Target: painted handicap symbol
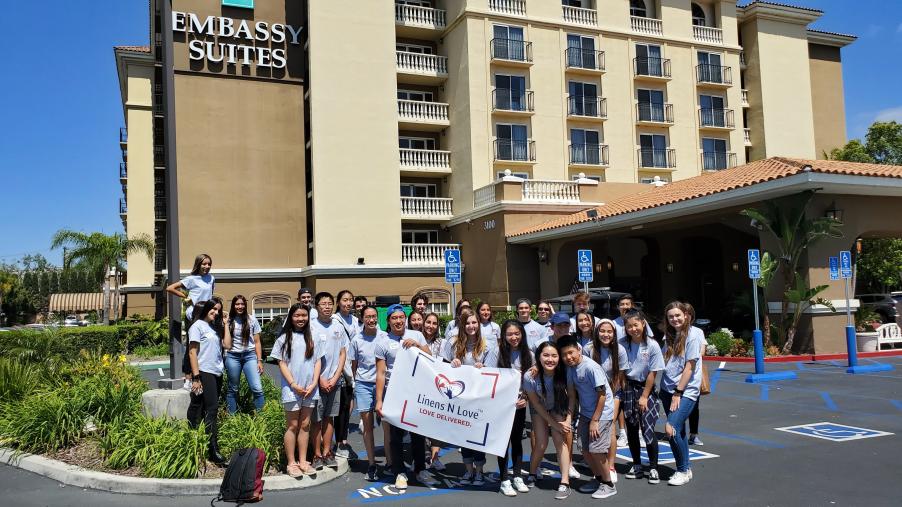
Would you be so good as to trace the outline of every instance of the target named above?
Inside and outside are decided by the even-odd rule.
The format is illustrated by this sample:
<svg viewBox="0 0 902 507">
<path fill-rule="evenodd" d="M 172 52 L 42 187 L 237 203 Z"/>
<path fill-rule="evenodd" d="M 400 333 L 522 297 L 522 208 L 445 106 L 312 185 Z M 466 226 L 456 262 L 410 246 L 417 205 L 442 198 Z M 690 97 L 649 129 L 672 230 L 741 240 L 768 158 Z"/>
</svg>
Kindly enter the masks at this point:
<svg viewBox="0 0 902 507">
<path fill-rule="evenodd" d="M 589 260 L 588 256 L 584 253 L 583 253 L 580 258 L 580 262 L 584 263 L 588 263 L 589 261 Z"/>
<path fill-rule="evenodd" d="M 459 261 L 454 253 L 449 253 L 448 256 L 448 262 L 452 263 L 456 263 Z"/>
<path fill-rule="evenodd" d="M 838 442 L 883 436 L 892 435 L 892 433 L 882 431 L 827 422 L 819 422 L 779 428 L 775 428 L 776 430 L 814 438 Z"/>
</svg>

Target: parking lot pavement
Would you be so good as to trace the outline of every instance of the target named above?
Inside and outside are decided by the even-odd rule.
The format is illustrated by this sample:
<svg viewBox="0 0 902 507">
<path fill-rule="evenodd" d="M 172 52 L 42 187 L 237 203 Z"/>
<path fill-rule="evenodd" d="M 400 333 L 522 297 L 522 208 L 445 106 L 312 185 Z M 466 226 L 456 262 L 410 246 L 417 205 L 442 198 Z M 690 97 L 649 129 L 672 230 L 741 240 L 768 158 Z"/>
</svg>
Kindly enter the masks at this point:
<svg viewBox="0 0 902 507">
<path fill-rule="evenodd" d="M 603 502 L 627 505 L 696 506 L 701 505 L 898 505 L 900 494 L 898 457 L 902 451 L 902 357 L 862 359 L 862 364 L 875 361 L 896 365 L 895 371 L 861 375 L 846 375 L 844 362 L 832 361 L 767 364 L 767 370 L 793 369 L 799 379 L 761 384 L 746 384 L 743 379 L 754 370 L 752 363 L 727 363 L 717 371 L 718 363 L 711 363 L 712 394 L 701 400 L 701 433 L 705 446 L 691 448 L 700 453 L 694 457 L 692 482 L 679 488 L 620 478 L 617 496 Z M 448 450 L 442 459 L 449 466 L 440 487 L 432 489 L 413 485 L 403 494 L 392 487 L 390 476 L 375 484 L 363 480 L 364 463 L 354 463 L 349 474 L 322 486 L 301 491 L 266 493 L 263 504 L 277 506 L 299 504 L 351 506 L 373 503 L 390 505 L 431 506 L 516 502 L 518 506 L 539 506 L 551 501 L 558 481 L 552 477 L 540 483 L 540 487 L 511 500 L 497 494 L 497 481 L 480 488 L 461 487 L 454 479 L 462 473 L 459 451 Z M 66 487 L 42 477 L 0 465 L 0 493 L 8 505 L 81 505 L 182 506 L 208 504 L 208 497 L 165 497 L 125 496 Z M 567 502 L 587 505 L 598 501 L 575 491 Z M 674 470 L 666 461 L 667 453 L 662 451 L 660 471 L 665 480 Z M 363 452 L 361 434 L 353 432 L 350 440 L 355 450 Z M 621 475 L 628 467 L 623 457 L 616 462 Z M 485 470 L 492 473 L 498 469 L 491 456 Z M 546 460 L 548 468 L 555 467 L 551 449 Z M 377 430 L 377 447 L 381 442 L 381 431 Z M 622 449 L 617 454 L 628 457 L 628 450 Z M 147 376 L 160 374 L 151 370 Z M 659 435 L 664 429 L 659 421 Z"/>
</svg>

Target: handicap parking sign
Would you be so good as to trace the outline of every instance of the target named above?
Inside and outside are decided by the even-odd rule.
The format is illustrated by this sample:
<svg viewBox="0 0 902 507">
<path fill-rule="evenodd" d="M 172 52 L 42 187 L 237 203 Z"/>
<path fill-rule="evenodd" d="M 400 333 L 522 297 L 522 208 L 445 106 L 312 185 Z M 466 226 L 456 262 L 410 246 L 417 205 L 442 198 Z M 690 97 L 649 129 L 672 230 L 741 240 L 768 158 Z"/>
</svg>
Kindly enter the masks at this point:
<svg viewBox="0 0 902 507">
<path fill-rule="evenodd" d="M 666 464 L 675 463 L 675 458 L 668 442 L 659 440 L 659 447 L 658 464 Z M 716 458 L 721 456 L 711 453 L 700 451 L 694 448 L 689 448 L 689 457 L 690 461 L 695 461 L 703 459 Z M 616 455 L 622 460 L 627 462 L 632 463 L 632 456 L 627 445 L 624 447 L 618 447 Z M 648 465 L 649 461 L 646 448 L 641 448 L 641 463 Z"/>
<path fill-rule="evenodd" d="M 813 423 L 779 428 L 775 428 L 776 430 L 810 437 L 839 442 L 891 435 L 894 433 L 851 426 L 827 422 Z"/>
</svg>

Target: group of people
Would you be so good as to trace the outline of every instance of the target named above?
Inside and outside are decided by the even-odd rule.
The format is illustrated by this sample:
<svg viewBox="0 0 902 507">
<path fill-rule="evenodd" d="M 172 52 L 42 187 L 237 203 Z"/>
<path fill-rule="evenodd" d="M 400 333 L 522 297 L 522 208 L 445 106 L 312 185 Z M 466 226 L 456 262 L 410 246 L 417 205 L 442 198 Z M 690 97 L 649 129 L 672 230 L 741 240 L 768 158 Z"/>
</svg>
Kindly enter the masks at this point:
<svg viewBox="0 0 902 507">
<path fill-rule="evenodd" d="M 593 478 L 577 489 L 598 499 L 616 495 L 617 475 L 613 465 L 618 445 L 628 447 L 633 463 L 624 477 L 659 484 L 657 422 L 662 407 L 666 418 L 664 427 L 678 469 L 668 478 L 669 485 L 684 485 L 692 479 L 688 445 L 701 445 L 697 428 L 705 339 L 702 330 L 693 326 L 694 310 L 690 304 L 675 301 L 665 307 L 664 319 L 657 335 L 628 294 L 618 300 L 619 317 L 611 320 L 590 314 L 588 293 L 577 293 L 573 298 L 574 316 L 555 311 L 546 300 L 534 304 L 525 298 L 516 302 L 516 318 L 495 324 L 491 306 L 483 301 L 474 310 L 466 298 L 456 304 L 454 317 L 441 333 L 439 315 L 428 311 L 428 298 L 420 293 L 411 300 L 409 313 L 399 303 L 386 310 L 387 329 L 379 328 L 379 311 L 364 298 L 342 289 L 337 295 L 300 289 L 297 302 L 289 310 L 270 355 L 278 362 L 281 378 L 281 400 L 286 414 L 285 448 L 288 474 L 295 477 L 338 464 L 335 457 L 358 458 L 346 441 L 351 411 L 358 413 L 368 463 L 366 480 L 378 481 L 374 433 L 377 422 L 382 426 L 386 468 L 394 477 L 395 488 L 406 490 L 409 480 L 405 461 L 413 464 L 412 479 L 427 486 L 439 485 L 432 473 L 446 470 L 438 455 L 446 443 L 425 436 L 382 422 L 382 402 L 391 383 L 391 374 L 398 351 L 413 347 L 449 363 L 451 367 L 512 368 L 521 375 L 521 390 L 515 405 L 508 455 L 497 457 L 501 493 L 508 497 L 527 492 L 545 477 L 540 466 L 550 439 L 554 444 L 562 474 L 554 498 L 565 499 L 573 493 L 569 482 L 581 476 L 573 465 L 572 452 L 578 448 Z M 228 316 L 223 318 L 222 303 L 213 297 L 210 256 L 199 255 L 191 276 L 167 288 L 191 301 L 188 358 L 185 371 L 192 384 L 188 421 L 197 426 L 202 417 L 210 434 L 210 460 L 222 463 L 216 440 L 216 414 L 223 369 L 228 370 L 227 408 L 236 411 L 239 375 L 246 375 L 258 410 L 264 403 L 259 379 L 263 363 L 258 323 L 247 311 L 247 301 L 241 296 L 234 297 Z M 476 449 L 460 448 L 465 472 L 457 481 L 465 485 L 485 485 L 486 454 Z M 523 475 L 523 436 L 529 415 L 531 458 Z M 639 455 L 644 446 L 649 464 L 644 468 Z M 406 460 L 404 443 L 408 438 L 410 455 Z"/>
</svg>

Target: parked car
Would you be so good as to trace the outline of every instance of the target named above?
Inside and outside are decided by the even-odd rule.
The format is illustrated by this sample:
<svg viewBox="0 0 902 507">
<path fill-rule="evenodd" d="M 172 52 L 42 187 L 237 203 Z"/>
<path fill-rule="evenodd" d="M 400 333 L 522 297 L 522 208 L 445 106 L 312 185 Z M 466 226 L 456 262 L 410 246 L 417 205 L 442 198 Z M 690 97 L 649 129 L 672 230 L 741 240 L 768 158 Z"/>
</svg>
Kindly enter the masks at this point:
<svg viewBox="0 0 902 507">
<path fill-rule="evenodd" d="M 898 314 L 897 309 L 897 301 L 891 294 L 863 294 L 857 296 L 862 308 L 869 308 L 879 315 L 883 323 L 890 323 L 895 322 Z"/>
<path fill-rule="evenodd" d="M 619 316 L 619 311 L 617 307 L 617 302 L 620 297 L 627 293 L 611 291 L 604 288 L 596 289 L 589 288 L 590 302 L 590 310 L 593 315 L 599 318 L 606 318 L 613 319 Z M 556 311 L 561 311 L 573 315 L 573 294 L 570 294 L 546 300 L 553 305 Z M 634 305 L 641 308 L 641 302 L 634 302 Z"/>
</svg>

